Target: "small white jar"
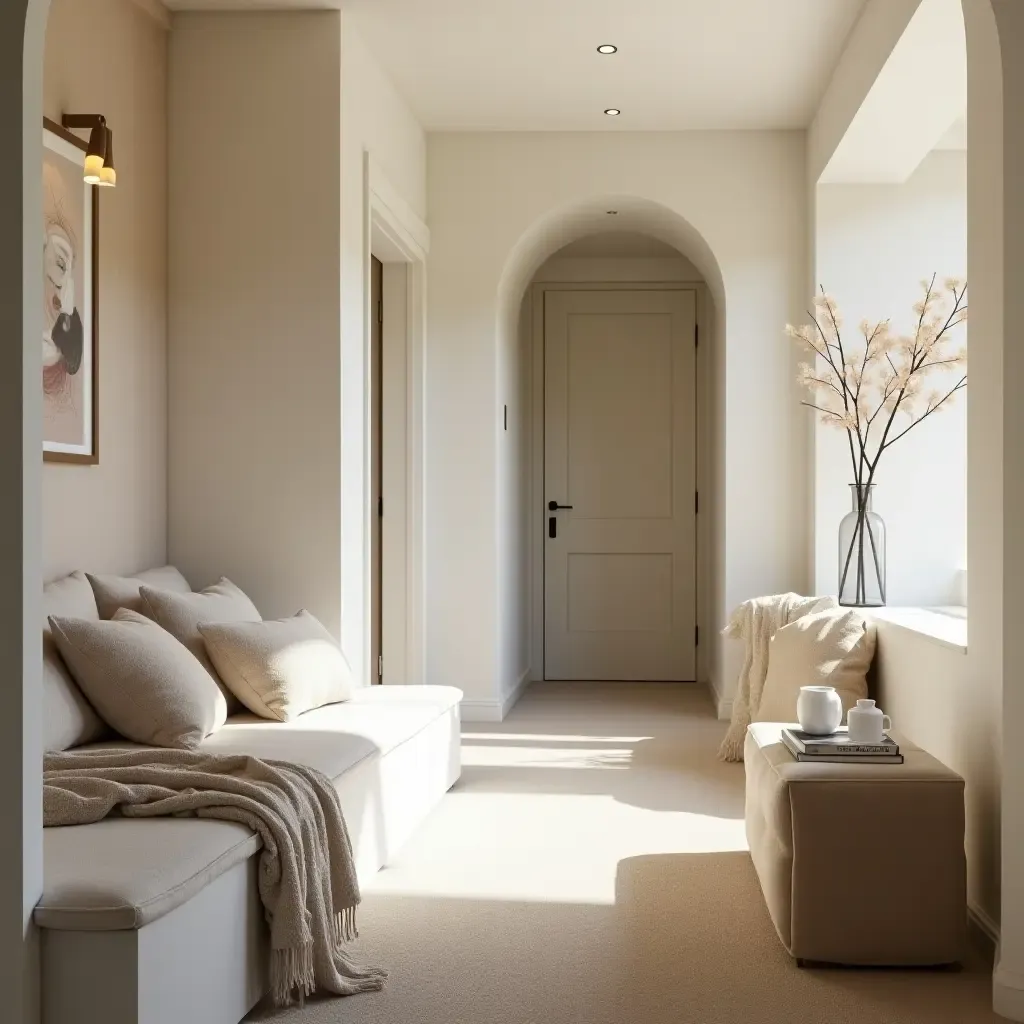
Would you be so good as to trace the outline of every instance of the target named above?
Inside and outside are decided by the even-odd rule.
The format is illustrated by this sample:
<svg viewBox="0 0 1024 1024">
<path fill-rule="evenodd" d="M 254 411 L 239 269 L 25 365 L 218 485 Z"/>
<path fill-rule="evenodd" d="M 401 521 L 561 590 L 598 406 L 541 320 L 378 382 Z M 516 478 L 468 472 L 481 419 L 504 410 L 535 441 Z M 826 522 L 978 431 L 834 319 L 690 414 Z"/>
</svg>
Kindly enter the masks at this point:
<svg viewBox="0 0 1024 1024">
<path fill-rule="evenodd" d="M 891 719 L 876 707 L 876 701 L 869 699 L 859 699 L 856 706 L 849 711 L 847 717 L 849 735 L 851 742 L 868 743 L 881 743 L 887 731 L 891 729 Z"/>
</svg>

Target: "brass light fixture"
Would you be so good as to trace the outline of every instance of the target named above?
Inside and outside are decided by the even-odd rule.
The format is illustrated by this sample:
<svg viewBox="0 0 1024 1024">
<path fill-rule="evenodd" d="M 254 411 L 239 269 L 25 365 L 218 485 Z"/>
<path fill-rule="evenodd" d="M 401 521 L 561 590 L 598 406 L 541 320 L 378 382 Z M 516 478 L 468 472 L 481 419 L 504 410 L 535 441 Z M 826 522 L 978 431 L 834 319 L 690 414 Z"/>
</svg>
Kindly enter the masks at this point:
<svg viewBox="0 0 1024 1024">
<path fill-rule="evenodd" d="M 115 187 L 117 178 L 113 158 L 113 142 L 112 133 L 103 115 L 89 115 L 67 114 L 62 116 L 62 126 L 68 129 L 91 130 L 84 168 L 84 179 L 86 183 L 98 186 Z"/>
</svg>

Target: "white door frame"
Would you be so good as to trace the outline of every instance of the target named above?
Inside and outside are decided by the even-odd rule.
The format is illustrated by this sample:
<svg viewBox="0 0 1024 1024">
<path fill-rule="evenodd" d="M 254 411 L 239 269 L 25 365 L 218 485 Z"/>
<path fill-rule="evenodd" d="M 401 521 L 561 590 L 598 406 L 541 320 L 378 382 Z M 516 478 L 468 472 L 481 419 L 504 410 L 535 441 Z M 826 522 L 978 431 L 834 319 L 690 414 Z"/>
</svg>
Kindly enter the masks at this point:
<svg viewBox="0 0 1024 1024">
<path fill-rule="evenodd" d="M 365 345 L 367 377 L 364 395 L 368 395 L 372 322 L 376 314 L 370 299 L 370 255 L 384 262 L 384 394 L 383 465 L 384 521 L 382 527 L 383 579 L 382 654 L 385 684 L 423 684 L 425 679 L 425 387 L 426 259 L 430 242 L 429 230 L 388 181 L 370 153 L 364 153 L 364 217 Z M 366 502 L 364 531 L 365 607 L 370 607 L 371 515 L 377 515 L 373 500 Z M 365 403 L 364 487 L 369 496 L 371 473 L 371 411 L 368 399 Z M 371 624 L 368 615 L 364 646 L 369 660 Z"/>
<path fill-rule="evenodd" d="M 710 376 L 712 371 L 710 317 L 710 299 L 704 282 L 540 282 L 529 286 L 532 332 L 531 370 L 532 460 L 531 500 L 528 526 L 531 549 L 530 679 L 537 682 L 545 680 L 544 572 L 547 511 L 545 507 L 545 347 L 544 297 L 547 291 L 616 290 L 658 290 L 691 291 L 695 293 L 697 326 L 701 343 L 696 352 L 697 396 L 697 488 L 707 499 L 701 498 L 701 512 L 697 521 L 696 583 L 697 587 L 697 623 L 708 622 L 711 563 L 704 553 L 710 550 L 712 518 L 711 453 L 710 401 L 701 401 L 701 392 L 710 395 Z M 698 682 L 706 682 L 710 637 L 696 648 Z"/>
</svg>

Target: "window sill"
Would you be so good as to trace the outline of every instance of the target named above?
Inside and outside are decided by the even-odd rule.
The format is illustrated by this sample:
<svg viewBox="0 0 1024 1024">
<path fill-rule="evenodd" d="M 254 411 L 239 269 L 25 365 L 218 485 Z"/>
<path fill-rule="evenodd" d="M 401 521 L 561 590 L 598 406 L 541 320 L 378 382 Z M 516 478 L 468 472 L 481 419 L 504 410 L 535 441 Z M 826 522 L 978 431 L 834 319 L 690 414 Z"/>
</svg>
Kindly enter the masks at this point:
<svg viewBox="0 0 1024 1024">
<path fill-rule="evenodd" d="M 947 606 L 932 608 L 890 608 L 872 609 L 869 613 L 874 620 L 888 624 L 923 637 L 930 641 L 962 654 L 967 654 L 967 608 L 960 606 Z"/>
</svg>

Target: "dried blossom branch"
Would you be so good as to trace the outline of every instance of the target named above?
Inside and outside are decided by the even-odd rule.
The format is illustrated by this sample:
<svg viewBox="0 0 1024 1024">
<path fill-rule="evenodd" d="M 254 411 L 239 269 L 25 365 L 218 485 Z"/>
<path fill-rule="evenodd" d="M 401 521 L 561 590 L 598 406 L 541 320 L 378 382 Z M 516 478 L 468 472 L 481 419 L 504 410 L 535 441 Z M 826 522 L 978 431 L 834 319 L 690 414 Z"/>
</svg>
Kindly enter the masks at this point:
<svg viewBox="0 0 1024 1024">
<path fill-rule="evenodd" d="M 787 326 L 787 334 L 804 344 L 814 355 L 818 365 L 802 364 L 799 379 L 813 400 L 802 403 L 820 413 L 823 421 L 847 431 L 853 472 L 857 485 L 872 483 L 882 454 L 921 422 L 948 405 L 955 393 L 966 387 L 966 371 L 953 387 L 929 393 L 922 412 L 920 402 L 926 376 L 966 366 L 966 348 L 950 352 L 953 332 L 967 321 L 966 283 L 950 278 L 937 287 L 937 275 L 922 281 L 923 296 L 913 307 L 916 319 L 912 335 L 894 336 L 888 320 L 859 324 L 864 347 L 849 346 L 843 336 L 842 319 L 834 299 L 822 289 L 815 299 L 815 309 L 809 312 L 810 323 L 800 327 Z M 898 417 L 907 417 L 909 422 L 900 428 Z"/>
</svg>

